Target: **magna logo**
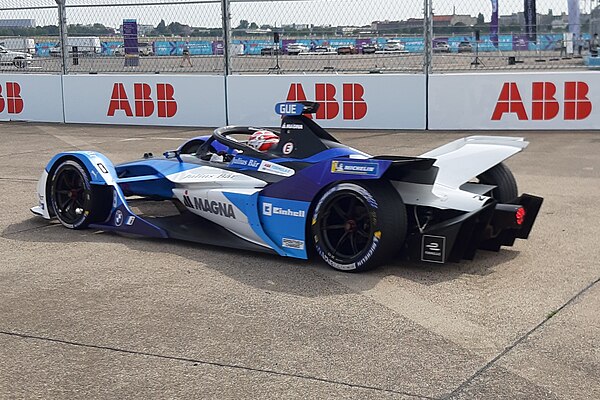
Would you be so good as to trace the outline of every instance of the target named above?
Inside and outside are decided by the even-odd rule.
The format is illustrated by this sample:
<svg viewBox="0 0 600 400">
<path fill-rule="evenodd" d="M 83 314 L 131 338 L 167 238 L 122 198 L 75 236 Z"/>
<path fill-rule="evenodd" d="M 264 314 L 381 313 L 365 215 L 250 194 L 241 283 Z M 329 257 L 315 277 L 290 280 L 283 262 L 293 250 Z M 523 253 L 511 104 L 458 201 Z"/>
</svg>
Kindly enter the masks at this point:
<svg viewBox="0 0 600 400">
<path fill-rule="evenodd" d="M 134 83 L 133 88 L 134 109 L 132 105 L 123 83 L 115 83 L 113 87 L 112 93 L 108 109 L 107 116 L 114 116 L 117 111 L 123 111 L 127 117 L 149 117 L 155 114 L 161 118 L 169 118 L 175 116 L 177 109 L 177 103 L 174 97 L 174 89 L 172 85 L 164 83 L 157 84 L 155 93 L 152 92 L 152 88 L 149 84 L 143 83 Z"/>
<path fill-rule="evenodd" d="M 366 116 L 368 107 L 366 102 L 363 97 L 365 92 L 364 88 L 361 84 L 351 83 L 344 83 L 342 86 L 342 100 L 341 104 L 343 120 L 360 120 Z M 333 84 L 325 83 L 315 83 L 315 101 L 321 105 L 315 115 L 315 119 L 328 120 L 335 119 L 340 113 L 340 102 L 338 101 L 339 95 L 336 88 Z M 287 101 L 307 101 L 307 97 L 303 85 L 299 83 L 292 83 L 287 94 Z M 312 118 L 311 114 L 306 116 Z"/>
<path fill-rule="evenodd" d="M 215 201 L 209 201 L 208 199 L 204 199 L 193 197 L 193 202 L 187 194 L 183 196 L 185 206 L 190 208 L 209 213 L 222 216 L 229 218 L 236 219 L 235 213 L 232 204 L 219 202 Z"/>
<path fill-rule="evenodd" d="M 545 121 L 555 119 L 561 112 L 562 105 L 562 118 L 567 121 L 572 120 L 583 120 L 590 116 L 592 109 L 592 104 L 588 97 L 589 87 L 585 82 L 565 82 L 563 95 L 562 99 L 557 99 L 557 88 L 555 84 L 551 82 L 533 82 L 532 87 L 531 110 L 529 115 L 522 97 L 516 82 L 509 82 L 504 84 L 499 97 L 491 119 L 494 121 L 502 120 L 505 114 L 515 114 L 518 120 L 532 120 Z"/>
<path fill-rule="evenodd" d="M 20 85 L 15 82 L 5 82 L 4 88 L 0 82 L 0 113 L 5 111 L 9 114 L 20 114 L 23 110 L 24 106 L 24 102 L 20 95 L 21 89 Z"/>
</svg>

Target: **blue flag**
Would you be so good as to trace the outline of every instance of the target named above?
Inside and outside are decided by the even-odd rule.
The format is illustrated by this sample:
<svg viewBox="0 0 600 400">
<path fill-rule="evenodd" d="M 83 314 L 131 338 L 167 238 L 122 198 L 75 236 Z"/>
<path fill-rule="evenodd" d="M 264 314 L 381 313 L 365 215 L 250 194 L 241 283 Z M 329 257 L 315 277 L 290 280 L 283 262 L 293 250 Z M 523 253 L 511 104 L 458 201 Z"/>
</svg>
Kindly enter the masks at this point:
<svg viewBox="0 0 600 400">
<path fill-rule="evenodd" d="M 499 37 L 498 39 L 499 29 L 499 23 L 498 0 L 491 0 L 492 6 L 492 13 L 490 27 L 490 39 L 493 45 L 498 49 L 498 45 Z"/>
</svg>

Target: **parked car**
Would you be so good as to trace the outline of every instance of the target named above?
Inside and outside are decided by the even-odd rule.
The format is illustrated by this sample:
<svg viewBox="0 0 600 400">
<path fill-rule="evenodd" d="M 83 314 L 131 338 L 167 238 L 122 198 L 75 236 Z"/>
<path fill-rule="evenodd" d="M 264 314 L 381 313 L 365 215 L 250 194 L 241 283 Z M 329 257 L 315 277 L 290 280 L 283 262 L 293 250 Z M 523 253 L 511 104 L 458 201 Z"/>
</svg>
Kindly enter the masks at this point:
<svg viewBox="0 0 600 400">
<path fill-rule="evenodd" d="M 281 50 L 278 46 L 274 47 L 272 46 L 268 46 L 266 47 L 262 47 L 260 51 L 260 53 L 262 56 L 267 55 L 272 55 L 281 54 Z"/>
<path fill-rule="evenodd" d="M 388 40 L 384 46 L 383 50 L 386 51 L 405 51 L 405 46 L 401 41 L 397 40 Z"/>
<path fill-rule="evenodd" d="M 305 53 L 310 51 L 309 47 L 301 43 L 291 43 L 287 45 L 287 54 L 292 55 L 297 55 L 301 53 Z"/>
<path fill-rule="evenodd" d="M 73 53 L 73 48 L 77 46 L 77 52 L 82 55 L 88 55 L 97 54 L 101 53 L 101 42 L 99 37 L 67 37 L 67 46 L 69 54 Z M 56 56 L 56 57 L 61 55 L 61 47 L 59 42 L 55 46 L 49 49 L 50 56 Z"/>
<path fill-rule="evenodd" d="M 472 52 L 472 46 L 470 42 L 466 41 L 463 41 L 459 43 L 458 48 L 458 53 L 468 52 Z"/>
<path fill-rule="evenodd" d="M 18 68 L 24 68 L 28 66 L 31 62 L 33 57 L 31 54 L 22 52 L 14 51 L 8 49 L 0 45 L 0 64 L 5 65 L 13 65 Z"/>
<path fill-rule="evenodd" d="M 311 48 L 311 52 L 316 53 L 335 53 L 336 51 L 333 47 L 327 46 L 317 46 L 312 49 Z"/>
<path fill-rule="evenodd" d="M 35 42 L 34 38 L 20 37 L 16 37 L 12 38 L 1 38 L 0 45 L 4 47 L 9 50 L 18 51 L 28 53 L 34 55 L 36 51 Z"/>
<path fill-rule="evenodd" d="M 443 41 L 437 41 L 439 42 L 435 42 L 433 46 L 433 52 L 445 53 L 449 53 L 450 51 L 450 47 L 447 42 Z"/>
<path fill-rule="evenodd" d="M 377 51 L 379 51 L 382 49 L 381 46 L 376 43 L 369 43 L 367 44 L 363 44 L 361 48 L 362 55 L 363 54 L 373 54 Z"/>
<path fill-rule="evenodd" d="M 139 56 L 150 56 L 154 55 L 154 52 L 153 47 L 151 43 L 145 43 L 142 42 L 138 43 L 138 52 Z M 120 44 L 117 48 L 116 47 L 113 53 L 116 56 L 124 56 L 126 53 L 124 44 Z"/>
<path fill-rule="evenodd" d="M 342 46 L 338 46 L 336 50 L 337 54 L 345 55 L 346 54 L 357 54 L 358 52 L 356 48 L 352 45 L 340 45 Z"/>
</svg>

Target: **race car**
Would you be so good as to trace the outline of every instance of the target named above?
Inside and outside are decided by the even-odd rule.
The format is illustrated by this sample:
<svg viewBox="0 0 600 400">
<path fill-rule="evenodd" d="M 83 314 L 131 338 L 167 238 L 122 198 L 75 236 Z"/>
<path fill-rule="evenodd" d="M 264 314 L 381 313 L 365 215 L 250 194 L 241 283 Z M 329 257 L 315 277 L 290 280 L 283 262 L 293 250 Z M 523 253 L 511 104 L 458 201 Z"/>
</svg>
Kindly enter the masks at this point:
<svg viewBox="0 0 600 400">
<path fill-rule="evenodd" d="M 454 141 L 417 157 L 395 156 L 372 156 L 341 143 L 308 115 L 317 112 L 319 104 L 310 101 L 276 104 L 276 112 L 283 117 L 279 133 L 251 126 L 230 126 L 216 129 L 212 135 L 192 138 L 177 148 L 157 157 L 147 152 L 141 160 L 115 165 L 101 153 L 90 151 L 73 151 L 57 154 L 48 163 L 37 185 L 39 204 L 30 211 L 47 219 L 55 218 L 68 229 L 90 228 L 161 238 L 168 238 L 269 253 L 296 258 L 319 257 L 330 266 L 340 271 L 361 271 L 400 259 L 439 263 L 473 258 L 477 249 L 498 250 L 528 236 L 542 204 L 543 198 L 525 194 L 518 196 L 515 178 L 503 162 L 529 145 L 523 138 L 490 136 L 471 136 Z"/>
</svg>

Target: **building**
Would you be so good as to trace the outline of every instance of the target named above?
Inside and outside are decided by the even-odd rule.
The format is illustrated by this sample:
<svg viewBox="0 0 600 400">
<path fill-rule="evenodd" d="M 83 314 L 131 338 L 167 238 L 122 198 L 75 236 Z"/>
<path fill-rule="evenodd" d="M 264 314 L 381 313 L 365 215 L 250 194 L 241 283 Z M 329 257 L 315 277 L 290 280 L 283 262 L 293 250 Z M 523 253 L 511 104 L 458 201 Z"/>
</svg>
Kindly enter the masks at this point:
<svg viewBox="0 0 600 400">
<path fill-rule="evenodd" d="M 36 27 L 36 23 L 35 19 L 0 19 L 0 28 L 34 28 Z"/>
<path fill-rule="evenodd" d="M 383 33 L 390 32 L 396 32 L 403 27 L 401 21 L 392 21 L 386 20 L 384 21 L 375 21 L 371 23 L 371 30 L 375 32 Z"/>
<path fill-rule="evenodd" d="M 433 26 L 436 27 L 447 27 L 451 26 L 451 24 L 453 16 L 451 15 L 434 15 L 433 18 Z"/>
<path fill-rule="evenodd" d="M 469 15 L 460 15 L 455 14 L 451 15 L 433 15 L 433 23 L 434 27 L 450 27 L 458 25 L 465 26 L 474 26 L 477 22 L 477 18 L 473 17 Z"/>
<path fill-rule="evenodd" d="M 477 18 L 469 15 L 459 15 L 453 14 L 450 23 L 453 26 L 459 25 L 468 26 L 473 26 L 477 24 Z"/>
</svg>

